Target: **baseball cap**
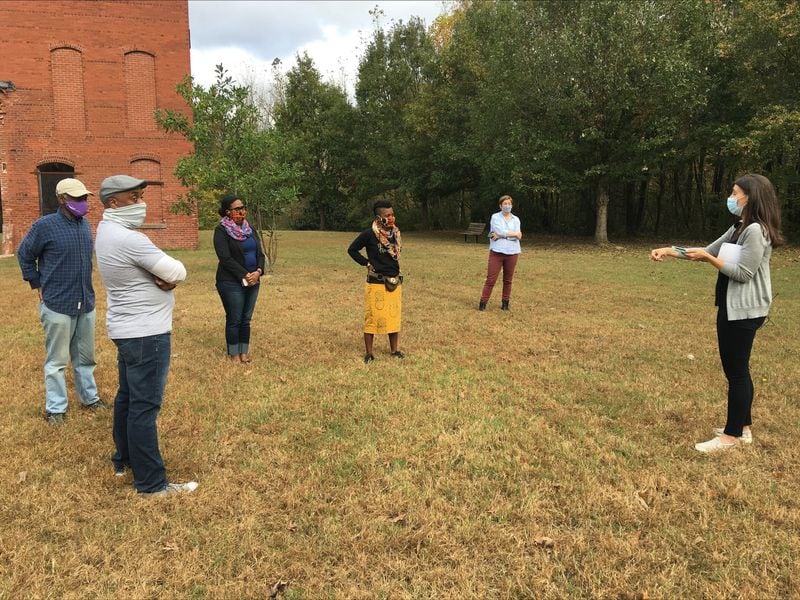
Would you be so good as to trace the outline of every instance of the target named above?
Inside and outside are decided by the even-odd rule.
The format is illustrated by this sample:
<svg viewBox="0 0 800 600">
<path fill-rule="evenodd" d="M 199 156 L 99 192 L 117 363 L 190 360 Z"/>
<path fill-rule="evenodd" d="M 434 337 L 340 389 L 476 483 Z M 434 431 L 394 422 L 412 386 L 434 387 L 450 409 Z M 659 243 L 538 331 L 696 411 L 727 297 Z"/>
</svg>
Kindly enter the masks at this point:
<svg viewBox="0 0 800 600">
<path fill-rule="evenodd" d="M 93 193 L 87 190 L 83 183 L 77 179 L 71 178 L 67 178 L 59 181 L 56 186 L 56 195 L 60 195 L 65 194 L 75 198 L 77 198 L 88 195 L 93 195 Z"/>
<path fill-rule="evenodd" d="M 124 192 L 139 188 L 143 188 L 147 186 L 147 182 L 127 175 L 116 175 L 105 178 L 100 186 L 99 191 L 100 196 L 103 201 L 117 193 Z"/>
</svg>

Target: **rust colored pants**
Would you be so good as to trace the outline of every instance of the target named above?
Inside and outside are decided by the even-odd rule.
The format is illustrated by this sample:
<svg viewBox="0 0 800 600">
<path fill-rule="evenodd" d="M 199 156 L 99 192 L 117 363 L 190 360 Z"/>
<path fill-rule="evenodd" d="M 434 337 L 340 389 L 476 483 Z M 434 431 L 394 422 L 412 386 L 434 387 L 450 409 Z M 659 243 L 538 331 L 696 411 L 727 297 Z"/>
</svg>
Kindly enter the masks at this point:
<svg viewBox="0 0 800 600">
<path fill-rule="evenodd" d="M 485 303 L 489 300 L 494 286 L 498 278 L 501 267 L 503 271 L 503 281 L 502 300 L 510 300 L 514 272 L 516 267 L 519 254 L 509 255 L 492 251 L 490 251 L 488 262 L 488 272 L 481 296 L 480 301 Z"/>
</svg>

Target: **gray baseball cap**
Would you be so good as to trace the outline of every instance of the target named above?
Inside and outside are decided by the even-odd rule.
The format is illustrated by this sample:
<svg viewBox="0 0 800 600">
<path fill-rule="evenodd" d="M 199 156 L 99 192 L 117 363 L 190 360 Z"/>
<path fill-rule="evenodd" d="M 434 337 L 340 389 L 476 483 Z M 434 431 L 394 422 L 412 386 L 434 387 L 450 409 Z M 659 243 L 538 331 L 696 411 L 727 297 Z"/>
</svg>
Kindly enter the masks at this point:
<svg viewBox="0 0 800 600">
<path fill-rule="evenodd" d="M 117 193 L 124 192 L 139 188 L 143 188 L 147 186 L 147 182 L 127 175 L 116 175 L 105 178 L 100 186 L 99 191 L 100 196 L 103 201 Z"/>
</svg>

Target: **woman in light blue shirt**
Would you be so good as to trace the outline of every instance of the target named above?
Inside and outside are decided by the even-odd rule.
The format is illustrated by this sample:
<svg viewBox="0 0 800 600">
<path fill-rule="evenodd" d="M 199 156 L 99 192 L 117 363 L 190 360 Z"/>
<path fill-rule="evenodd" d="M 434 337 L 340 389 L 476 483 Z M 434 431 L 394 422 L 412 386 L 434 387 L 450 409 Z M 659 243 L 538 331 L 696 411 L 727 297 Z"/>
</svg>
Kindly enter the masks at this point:
<svg viewBox="0 0 800 600">
<path fill-rule="evenodd" d="M 499 199 L 500 211 L 492 215 L 490 223 L 490 249 L 487 276 L 480 299 L 479 306 L 480 311 L 484 311 L 502 267 L 503 272 L 502 310 L 509 310 L 509 304 L 511 293 L 513 276 L 521 249 L 520 241 L 522 236 L 520 219 L 512 214 L 513 202 L 511 196 L 505 195 Z"/>
</svg>

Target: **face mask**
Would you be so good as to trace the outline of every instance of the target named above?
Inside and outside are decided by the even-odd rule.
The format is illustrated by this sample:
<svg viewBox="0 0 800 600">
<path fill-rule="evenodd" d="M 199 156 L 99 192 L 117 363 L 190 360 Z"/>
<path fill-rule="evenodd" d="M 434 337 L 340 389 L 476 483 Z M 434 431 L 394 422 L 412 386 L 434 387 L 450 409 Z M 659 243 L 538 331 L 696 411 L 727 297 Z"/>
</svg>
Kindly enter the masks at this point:
<svg viewBox="0 0 800 600">
<path fill-rule="evenodd" d="M 736 216 L 741 216 L 744 206 L 742 205 L 738 205 L 737 201 L 735 197 L 732 196 L 727 199 L 727 207 L 730 213 Z"/>
<path fill-rule="evenodd" d="M 506 214 L 507 214 L 511 213 L 513 206 L 509 205 L 503 205 L 501 208 L 502 212 Z"/>
<path fill-rule="evenodd" d="M 77 218 L 82 218 L 88 211 L 88 203 L 87 199 L 82 201 L 68 201 L 64 203 L 65 208 L 74 216 Z"/>
<path fill-rule="evenodd" d="M 145 220 L 146 212 L 146 204 L 142 202 L 138 203 L 132 204 L 119 208 L 108 208 L 104 210 L 104 220 L 106 220 L 118 223 L 130 229 L 135 229 L 141 226 Z"/>
</svg>

